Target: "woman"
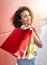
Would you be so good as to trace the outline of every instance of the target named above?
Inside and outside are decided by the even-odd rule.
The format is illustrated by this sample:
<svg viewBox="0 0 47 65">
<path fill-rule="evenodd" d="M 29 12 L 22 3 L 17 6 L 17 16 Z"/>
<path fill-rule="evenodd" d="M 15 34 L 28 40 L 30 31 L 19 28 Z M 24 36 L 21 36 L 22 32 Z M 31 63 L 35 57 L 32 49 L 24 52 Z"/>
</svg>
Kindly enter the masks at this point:
<svg viewBox="0 0 47 65">
<path fill-rule="evenodd" d="M 42 46 L 42 45 L 39 37 L 36 32 L 35 28 L 32 26 L 33 18 L 33 14 L 31 10 L 27 7 L 25 6 L 23 6 L 19 8 L 15 13 L 12 19 L 13 19 L 13 22 L 12 22 L 14 26 L 18 28 L 22 28 L 23 30 L 26 29 L 24 30 L 28 29 L 33 31 L 34 41 L 34 42 L 40 49 Z M 24 55 L 24 58 L 20 59 L 22 58 L 17 58 L 17 64 L 20 65 L 35 65 L 35 56 L 33 57 L 29 56 L 31 57 L 28 61 L 25 57 Z M 26 51 L 27 53 L 27 50 Z"/>
</svg>

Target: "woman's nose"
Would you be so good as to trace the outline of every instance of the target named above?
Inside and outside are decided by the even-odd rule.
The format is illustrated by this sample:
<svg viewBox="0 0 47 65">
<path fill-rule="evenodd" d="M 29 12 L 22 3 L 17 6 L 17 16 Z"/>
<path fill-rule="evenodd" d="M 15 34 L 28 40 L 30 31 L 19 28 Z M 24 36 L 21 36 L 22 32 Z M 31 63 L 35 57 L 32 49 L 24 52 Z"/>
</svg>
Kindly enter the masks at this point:
<svg viewBox="0 0 47 65">
<path fill-rule="evenodd" d="M 29 19 L 32 17 L 28 16 L 26 17 Z"/>
</svg>

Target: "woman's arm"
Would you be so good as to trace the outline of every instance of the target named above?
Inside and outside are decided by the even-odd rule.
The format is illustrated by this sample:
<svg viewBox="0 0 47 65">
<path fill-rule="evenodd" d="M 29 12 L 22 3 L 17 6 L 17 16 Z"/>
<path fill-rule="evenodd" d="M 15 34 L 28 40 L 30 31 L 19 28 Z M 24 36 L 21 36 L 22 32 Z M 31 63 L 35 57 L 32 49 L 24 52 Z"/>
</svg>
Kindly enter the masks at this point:
<svg viewBox="0 0 47 65">
<path fill-rule="evenodd" d="M 40 48 L 42 47 L 42 43 L 37 33 L 36 32 L 35 28 L 33 28 L 34 40 L 35 44 Z"/>
<path fill-rule="evenodd" d="M 34 27 L 30 25 L 26 27 L 28 28 L 26 29 L 28 29 L 32 28 L 33 30 L 34 39 L 34 43 L 40 48 L 42 47 L 42 43 Z"/>
</svg>

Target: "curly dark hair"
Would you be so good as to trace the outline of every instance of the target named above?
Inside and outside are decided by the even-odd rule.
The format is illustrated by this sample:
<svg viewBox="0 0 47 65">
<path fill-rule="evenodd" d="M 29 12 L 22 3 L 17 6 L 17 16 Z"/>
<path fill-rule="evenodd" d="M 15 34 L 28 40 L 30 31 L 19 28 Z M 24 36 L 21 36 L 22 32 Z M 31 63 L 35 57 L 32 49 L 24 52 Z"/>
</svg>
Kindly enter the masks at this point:
<svg viewBox="0 0 47 65">
<path fill-rule="evenodd" d="M 31 23 L 33 20 L 33 14 L 31 10 L 27 7 L 25 6 L 20 7 L 18 10 L 17 10 L 12 18 L 12 23 L 14 26 L 15 27 L 19 27 L 20 28 L 22 24 L 20 21 L 21 17 L 21 13 L 26 10 L 28 11 L 31 17 Z"/>
</svg>

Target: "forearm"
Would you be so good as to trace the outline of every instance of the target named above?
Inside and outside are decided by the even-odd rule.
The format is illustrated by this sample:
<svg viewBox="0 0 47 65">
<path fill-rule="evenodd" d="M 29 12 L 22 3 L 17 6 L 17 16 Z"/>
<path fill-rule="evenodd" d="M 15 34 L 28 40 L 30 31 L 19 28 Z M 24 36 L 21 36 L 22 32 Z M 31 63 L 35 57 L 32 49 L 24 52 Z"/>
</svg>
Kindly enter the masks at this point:
<svg viewBox="0 0 47 65">
<path fill-rule="evenodd" d="M 36 45 L 40 48 L 42 47 L 42 43 L 39 37 L 34 33 L 34 41 Z"/>
</svg>

